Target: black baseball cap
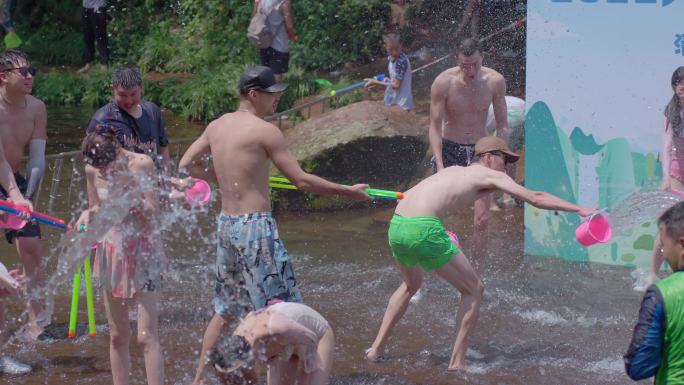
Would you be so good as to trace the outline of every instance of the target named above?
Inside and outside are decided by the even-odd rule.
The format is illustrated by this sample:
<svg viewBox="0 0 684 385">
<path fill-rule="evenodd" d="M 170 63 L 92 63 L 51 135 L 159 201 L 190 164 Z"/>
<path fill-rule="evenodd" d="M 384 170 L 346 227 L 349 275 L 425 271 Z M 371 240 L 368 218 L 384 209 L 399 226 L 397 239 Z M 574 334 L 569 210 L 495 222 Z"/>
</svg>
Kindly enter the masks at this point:
<svg viewBox="0 0 684 385">
<path fill-rule="evenodd" d="M 274 75 L 272 71 L 269 67 L 261 66 L 254 66 L 245 70 L 241 75 L 239 81 L 239 89 L 242 94 L 252 89 L 272 93 L 276 93 L 283 92 L 288 87 L 288 83 L 277 83 Z"/>
</svg>

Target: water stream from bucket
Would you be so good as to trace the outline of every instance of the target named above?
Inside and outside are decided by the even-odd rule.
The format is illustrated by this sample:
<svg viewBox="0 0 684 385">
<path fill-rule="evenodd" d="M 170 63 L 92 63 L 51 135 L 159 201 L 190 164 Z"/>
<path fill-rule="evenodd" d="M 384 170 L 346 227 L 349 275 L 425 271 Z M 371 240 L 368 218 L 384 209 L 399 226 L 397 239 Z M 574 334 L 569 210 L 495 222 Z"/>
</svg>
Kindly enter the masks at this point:
<svg viewBox="0 0 684 385">
<path fill-rule="evenodd" d="M 683 196 L 664 191 L 649 191 L 634 193 L 628 196 L 612 208 L 608 210 L 611 226 L 614 234 L 648 222 L 655 221 L 662 212 L 673 205 L 684 200 Z"/>
</svg>

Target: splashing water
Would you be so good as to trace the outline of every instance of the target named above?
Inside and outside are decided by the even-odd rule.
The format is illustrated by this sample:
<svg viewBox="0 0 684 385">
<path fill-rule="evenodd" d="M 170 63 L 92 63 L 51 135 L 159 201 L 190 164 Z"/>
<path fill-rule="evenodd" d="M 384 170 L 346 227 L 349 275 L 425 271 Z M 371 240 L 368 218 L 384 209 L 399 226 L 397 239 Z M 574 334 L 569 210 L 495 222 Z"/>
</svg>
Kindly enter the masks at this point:
<svg viewBox="0 0 684 385">
<path fill-rule="evenodd" d="M 74 272 L 81 266 L 84 260 L 90 253 L 92 246 L 102 240 L 109 232 L 115 226 L 126 225 L 130 213 L 141 201 L 135 197 L 140 197 L 147 191 L 159 191 L 160 182 L 158 178 L 142 178 L 125 171 L 120 173 L 120 177 L 129 178 L 134 183 L 118 184 L 109 184 L 106 200 L 101 202 L 97 215 L 92 218 L 86 232 L 69 232 L 62 235 L 57 243 L 45 257 L 45 265 L 56 265 L 56 271 L 50 275 L 44 289 L 26 294 L 29 300 L 45 301 L 45 308 L 37 318 L 37 323 L 43 327 L 49 325 L 53 320 L 55 299 L 61 297 L 70 290 Z M 154 227 L 154 235 L 165 233 L 172 233 L 177 237 L 192 239 L 195 246 L 184 245 L 185 252 L 197 250 L 213 243 L 213 238 L 205 236 L 197 236 L 199 214 L 206 214 L 206 206 L 189 207 L 180 202 L 172 202 L 164 209 L 160 210 L 156 218 L 152 220 Z M 79 196 L 77 207 L 71 207 L 72 224 L 85 207 L 84 202 L 88 201 L 84 191 Z M 3 345 L 2 349 L 25 338 L 25 331 L 22 327 Z M 169 281 L 182 282 L 181 275 L 171 269 L 165 273 L 165 286 Z M 176 254 L 171 244 L 164 242 L 167 256 Z M 18 318 L 26 318 L 28 312 L 24 311 Z M 60 314 L 57 319 L 64 318 Z"/>
<path fill-rule="evenodd" d="M 633 193 L 621 201 L 609 211 L 611 226 L 615 234 L 633 227 L 655 220 L 666 209 L 679 202 L 684 201 L 684 197 L 676 194 L 664 191 L 649 191 Z"/>
</svg>

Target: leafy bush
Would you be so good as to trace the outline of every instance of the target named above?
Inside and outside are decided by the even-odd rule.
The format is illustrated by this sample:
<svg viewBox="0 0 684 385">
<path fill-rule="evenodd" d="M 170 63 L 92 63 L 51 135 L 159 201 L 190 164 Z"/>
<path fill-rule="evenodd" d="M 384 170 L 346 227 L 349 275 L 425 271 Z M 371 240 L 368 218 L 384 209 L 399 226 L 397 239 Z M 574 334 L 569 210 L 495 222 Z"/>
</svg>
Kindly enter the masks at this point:
<svg viewBox="0 0 684 385">
<path fill-rule="evenodd" d="M 110 76 L 108 72 L 103 70 L 93 69 L 86 75 L 77 74 L 71 71 L 57 70 L 38 74 L 34 86 L 34 95 L 49 104 L 76 105 L 85 105 L 94 107 L 98 107 L 109 101 L 111 94 L 109 87 L 110 80 Z"/>
<path fill-rule="evenodd" d="M 368 61 L 379 51 L 383 31 L 390 12 L 389 2 L 385 0 L 355 0 L 335 1 L 299 0 L 293 2 L 293 11 L 295 18 L 295 29 L 300 36 L 300 40 L 292 43 L 291 54 L 293 63 L 307 69 L 319 69 L 332 70 L 347 62 Z"/>
<path fill-rule="evenodd" d="M 31 56 L 32 60 L 43 65 L 58 65 L 62 64 L 71 65 L 80 65 L 82 58 L 84 45 L 82 35 L 80 31 L 67 24 L 53 23 L 47 23 L 40 26 L 36 29 L 32 29 L 27 25 L 21 24 L 18 28 L 18 34 L 25 40 L 20 48 Z"/>
<path fill-rule="evenodd" d="M 291 67 L 289 72 L 285 76 L 283 81 L 288 83 L 288 87 L 279 101 L 278 107 L 278 111 L 284 111 L 293 107 L 298 99 L 318 93 L 321 87 L 314 79 L 313 75 L 305 73 L 301 68 L 295 67 Z"/>
<path fill-rule="evenodd" d="M 217 69 L 206 69 L 202 70 L 190 78 L 184 80 L 172 78 L 158 82 L 156 87 L 147 87 L 145 93 L 147 98 L 179 114 L 187 119 L 196 120 L 210 120 L 236 108 L 239 101 L 239 96 L 237 84 L 240 74 L 245 67 L 231 66 L 225 66 Z"/>
<path fill-rule="evenodd" d="M 146 82 L 145 97 L 190 119 L 207 120 L 235 107 L 238 100 L 237 82 L 240 72 L 247 66 L 258 62 L 257 49 L 247 41 L 246 33 L 254 2 L 241 0 L 177 0 L 170 2 L 159 0 L 113 0 L 108 2 L 108 12 L 112 19 L 108 26 L 111 59 L 113 67 L 120 63 L 136 63 L 145 71 L 192 74 Z M 293 2 L 296 28 L 301 40 L 292 43 L 290 72 L 285 76 L 290 86 L 281 100 L 280 111 L 291 108 L 297 99 L 320 92 L 321 87 L 307 71 L 316 69 L 331 70 L 345 63 L 369 60 L 379 52 L 381 36 L 391 8 L 386 0 L 347 0 L 337 1 L 297 0 Z M 83 47 L 80 25 L 80 0 L 44 0 L 37 8 L 23 7 L 25 49 L 38 63 L 80 65 Z M 104 71 L 96 71 L 84 76 L 61 71 L 55 71 L 42 75 L 36 82 L 36 94 L 52 103 L 98 105 L 109 100 L 109 75 Z M 347 103 L 358 96 L 345 95 L 336 99 L 334 103 Z"/>
</svg>

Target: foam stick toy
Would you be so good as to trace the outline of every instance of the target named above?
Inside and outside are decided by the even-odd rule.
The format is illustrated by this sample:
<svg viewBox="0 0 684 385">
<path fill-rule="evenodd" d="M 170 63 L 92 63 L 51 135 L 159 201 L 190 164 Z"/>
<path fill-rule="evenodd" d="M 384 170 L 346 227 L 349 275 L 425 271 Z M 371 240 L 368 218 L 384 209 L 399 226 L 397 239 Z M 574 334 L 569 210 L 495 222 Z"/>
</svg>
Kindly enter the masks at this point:
<svg viewBox="0 0 684 385">
<path fill-rule="evenodd" d="M 61 228 L 59 229 L 68 230 L 68 225 L 62 220 L 58 218 L 53 217 L 34 211 L 30 213 L 30 217 L 40 223 L 51 226 Z M 27 211 L 26 209 L 20 206 L 15 205 L 9 202 L 4 200 L 0 200 L 0 210 L 14 215 L 20 215 Z"/>
<path fill-rule="evenodd" d="M 94 310 L 94 299 L 92 283 L 92 274 L 90 257 L 86 257 L 82 266 L 78 268 L 74 275 L 74 280 L 72 290 L 72 297 L 69 321 L 68 337 L 71 339 L 75 338 L 76 332 L 78 309 L 81 281 L 81 270 L 84 269 L 84 274 L 86 289 L 86 301 L 89 333 L 91 337 L 96 337 L 96 330 Z"/>
<path fill-rule="evenodd" d="M 366 193 L 371 196 L 375 198 L 390 199 L 399 200 L 403 199 L 403 193 L 399 192 L 369 188 L 366 188 Z M 288 179 L 281 177 L 269 177 L 269 186 L 277 188 L 291 189 L 295 190 L 297 189 Z"/>
<path fill-rule="evenodd" d="M 72 292 L 72 297 L 70 313 L 69 323 L 68 338 L 75 338 L 76 334 L 76 324 L 77 318 L 79 297 L 81 276 L 80 266 L 75 273 L 74 276 Z"/>
<path fill-rule="evenodd" d="M 92 338 L 96 337 L 96 330 L 94 308 L 94 299 L 92 283 L 92 273 L 90 257 L 86 257 L 84 264 L 85 279 L 86 291 L 86 295 L 87 315 L 88 321 L 89 333 Z"/>
</svg>

